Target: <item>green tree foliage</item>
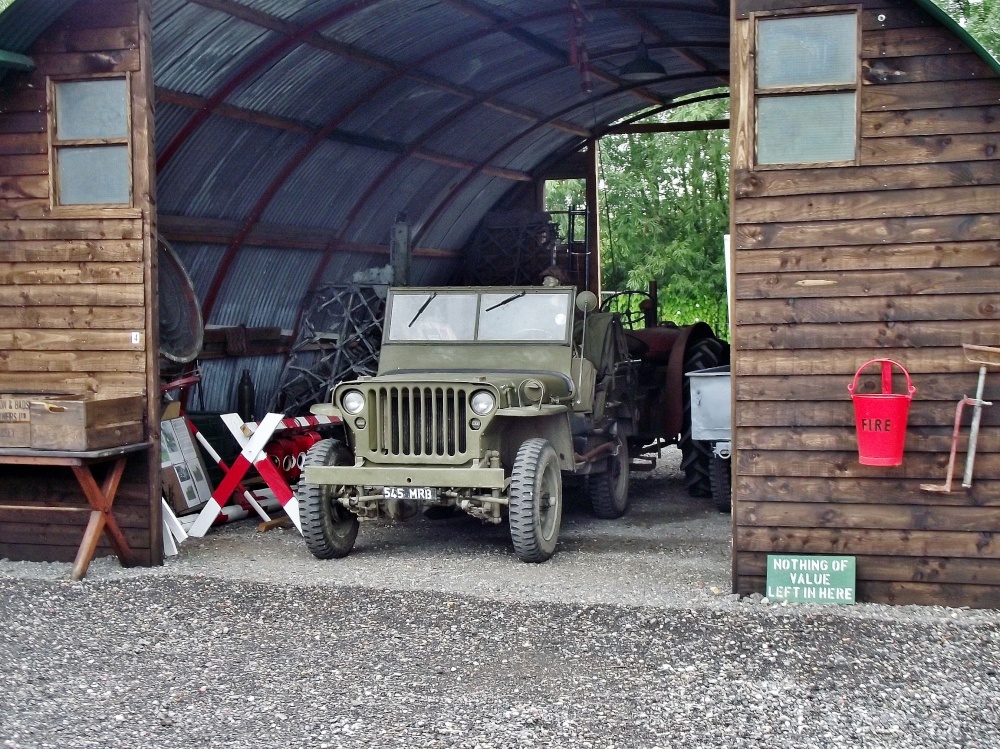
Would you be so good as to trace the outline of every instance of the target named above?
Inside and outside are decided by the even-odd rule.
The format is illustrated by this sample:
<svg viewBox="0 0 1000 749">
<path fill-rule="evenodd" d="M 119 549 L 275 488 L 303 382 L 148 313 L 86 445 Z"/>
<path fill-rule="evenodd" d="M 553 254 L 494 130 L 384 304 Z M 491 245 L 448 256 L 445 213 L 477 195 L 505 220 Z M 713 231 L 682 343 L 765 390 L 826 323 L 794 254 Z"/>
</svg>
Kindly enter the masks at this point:
<svg viewBox="0 0 1000 749">
<path fill-rule="evenodd" d="M 1000 0 L 933 0 L 950 15 L 996 58 L 1000 60 Z"/>
<path fill-rule="evenodd" d="M 611 136 L 601 139 L 601 221 L 604 286 L 605 290 L 646 289 L 651 280 L 657 281 L 661 319 L 687 325 L 700 319 L 709 323 L 721 337 L 728 335 L 723 237 L 729 230 L 728 200 L 729 145 L 728 130 L 705 130 L 676 133 Z M 728 98 L 691 104 L 652 117 L 646 121 L 665 122 L 718 119 L 728 116 Z"/>
</svg>

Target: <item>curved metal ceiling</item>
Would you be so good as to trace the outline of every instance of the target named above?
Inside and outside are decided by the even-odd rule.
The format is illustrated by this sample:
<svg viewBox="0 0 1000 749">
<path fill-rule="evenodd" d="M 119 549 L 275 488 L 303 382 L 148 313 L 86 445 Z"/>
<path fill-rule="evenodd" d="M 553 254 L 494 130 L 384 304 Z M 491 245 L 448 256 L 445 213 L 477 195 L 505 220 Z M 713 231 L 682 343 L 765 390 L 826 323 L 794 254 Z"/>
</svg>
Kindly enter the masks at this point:
<svg viewBox="0 0 1000 749">
<path fill-rule="evenodd" d="M 621 116 L 727 82 L 729 9 L 725 0 L 216 0 L 153 0 L 154 77 L 157 88 L 157 165 L 160 224 L 192 270 L 210 323 L 235 324 L 259 313 L 259 299 L 284 292 L 282 307 L 297 306 L 310 289 L 350 268 L 384 264 L 371 250 L 387 244 L 389 226 L 400 212 L 412 223 L 416 254 L 428 258 L 425 280 L 444 280 L 454 266 L 457 255 L 488 209 L 554 154 L 567 152 Z M 638 87 L 619 78 L 615 72 L 632 58 L 640 36 L 667 74 Z M 289 268 L 279 246 L 270 253 L 247 252 L 248 247 L 263 247 L 277 234 L 283 235 Z M 236 279 L 244 286 L 245 307 L 225 288 Z M 246 264 L 267 258 L 255 284 Z M 312 262 L 303 262 L 302 249 L 313 252 Z"/>
</svg>

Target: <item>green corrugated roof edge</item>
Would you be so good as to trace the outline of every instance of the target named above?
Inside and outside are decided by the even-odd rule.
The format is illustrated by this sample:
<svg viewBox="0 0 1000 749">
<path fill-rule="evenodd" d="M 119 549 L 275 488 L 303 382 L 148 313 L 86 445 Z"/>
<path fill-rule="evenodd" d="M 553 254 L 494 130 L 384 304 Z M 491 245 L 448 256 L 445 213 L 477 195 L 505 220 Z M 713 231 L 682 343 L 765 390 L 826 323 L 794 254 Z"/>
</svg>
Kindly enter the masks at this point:
<svg viewBox="0 0 1000 749">
<path fill-rule="evenodd" d="M 1000 75 L 1000 62 L 987 50 L 964 28 L 950 15 L 932 0 L 914 0 L 915 3 L 957 36 L 989 65 L 993 71 Z"/>
<path fill-rule="evenodd" d="M 77 0 L 15 0 L 0 11 L 0 50 L 16 54 L 23 55 L 46 28 L 59 18 Z M 0 81 L 8 71 L 0 69 Z"/>
</svg>

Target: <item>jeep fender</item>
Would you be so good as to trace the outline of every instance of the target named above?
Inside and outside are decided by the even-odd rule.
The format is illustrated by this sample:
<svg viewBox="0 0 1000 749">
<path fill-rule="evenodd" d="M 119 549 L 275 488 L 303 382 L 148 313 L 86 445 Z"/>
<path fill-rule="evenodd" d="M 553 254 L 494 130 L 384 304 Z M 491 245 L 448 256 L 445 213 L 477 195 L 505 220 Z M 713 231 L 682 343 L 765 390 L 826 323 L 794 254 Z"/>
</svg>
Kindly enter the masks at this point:
<svg viewBox="0 0 1000 749">
<path fill-rule="evenodd" d="M 560 469 L 571 473 L 575 467 L 569 409 L 563 406 L 543 406 L 541 411 L 536 407 L 509 409 L 502 409 L 498 412 L 493 425 L 502 431 L 501 448 L 501 461 L 508 471 L 513 464 L 520 445 L 527 439 L 540 438 L 547 440 L 552 444 L 558 457 Z"/>
</svg>

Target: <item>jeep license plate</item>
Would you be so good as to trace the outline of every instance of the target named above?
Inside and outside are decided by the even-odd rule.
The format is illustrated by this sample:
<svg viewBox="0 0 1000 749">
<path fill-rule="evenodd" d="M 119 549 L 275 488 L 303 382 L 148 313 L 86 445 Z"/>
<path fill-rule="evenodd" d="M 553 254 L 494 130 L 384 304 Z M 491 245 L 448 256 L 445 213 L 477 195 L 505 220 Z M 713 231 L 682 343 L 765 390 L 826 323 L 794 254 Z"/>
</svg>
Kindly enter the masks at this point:
<svg viewBox="0 0 1000 749">
<path fill-rule="evenodd" d="M 429 487 L 387 487 L 383 488 L 383 496 L 387 499 L 422 500 L 435 501 L 437 498 L 437 489 Z"/>
</svg>

